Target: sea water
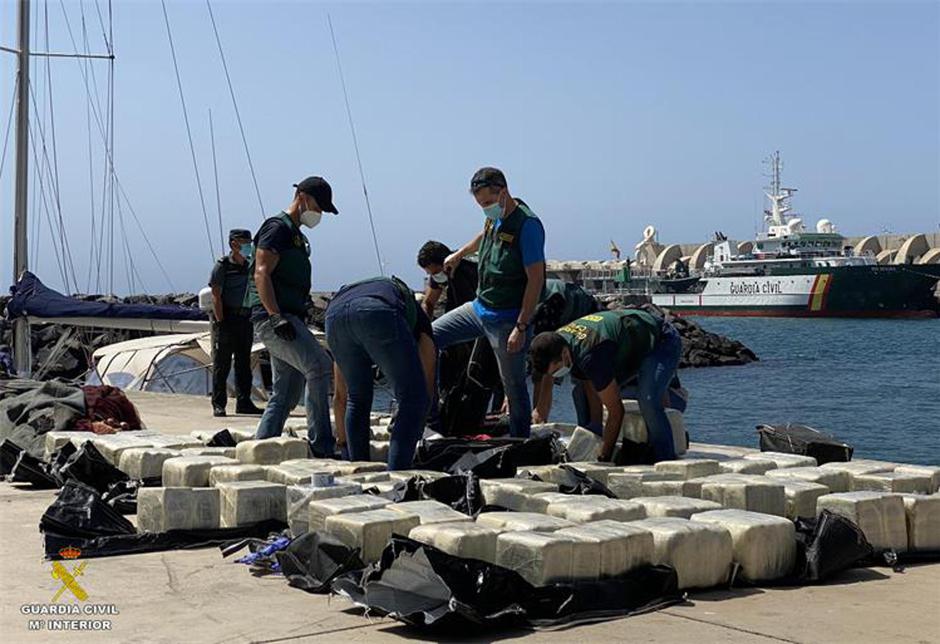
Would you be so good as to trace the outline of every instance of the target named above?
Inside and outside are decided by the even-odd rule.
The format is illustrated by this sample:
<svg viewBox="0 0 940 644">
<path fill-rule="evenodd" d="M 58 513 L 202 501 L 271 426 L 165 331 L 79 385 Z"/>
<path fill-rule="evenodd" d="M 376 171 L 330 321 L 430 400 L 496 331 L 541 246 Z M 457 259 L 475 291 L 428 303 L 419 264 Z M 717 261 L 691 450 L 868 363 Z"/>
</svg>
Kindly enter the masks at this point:
<svg viewBox="0 0 940 644">
<path fill-rule="evenodd" d="M 855 447 L 855 457 L 940 465 L 940 320 L 866 320 L 770 318 L 707 318 L 692 318 L 705 329 L 744 342 L 761 360 L 747 365 L 680 370 L 680 380 L 691 393 L 685 420 L 692 441 L 758 447 L 757 424 L 801 423 L 829 433 Z M 552 420 L 574 422 L 575 416 L 566 384 L 566 392 L 556 391 Z"/>
</svg>

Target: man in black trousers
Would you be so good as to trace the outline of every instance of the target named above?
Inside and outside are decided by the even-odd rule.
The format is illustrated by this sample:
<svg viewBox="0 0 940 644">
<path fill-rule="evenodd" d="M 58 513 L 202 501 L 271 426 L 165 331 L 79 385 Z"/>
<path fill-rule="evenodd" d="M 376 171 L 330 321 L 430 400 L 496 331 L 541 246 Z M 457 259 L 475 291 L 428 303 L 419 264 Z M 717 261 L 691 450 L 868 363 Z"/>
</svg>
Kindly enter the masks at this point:
<svg viewBox="0 0 940 644">
<path fill-rule="evenodd" d="M 253 328 L 249 315 L 250 311 L 243 304 L 248 278 L 248 266 L 252 251 L 252 238 L 250 230 L 234 229 L 229 232 L 230 253 L 215 262 L 209 281 L 213 299 L 213 392 L 212 396 L 213 416 L 226 417 L 227 391 L 227 380 L 234 356 L 236 396 L 236 414 L 260 415 L 262 411 L 251 402 L 252 377 L 250 359 L 253 336 Z"/>
</svg>

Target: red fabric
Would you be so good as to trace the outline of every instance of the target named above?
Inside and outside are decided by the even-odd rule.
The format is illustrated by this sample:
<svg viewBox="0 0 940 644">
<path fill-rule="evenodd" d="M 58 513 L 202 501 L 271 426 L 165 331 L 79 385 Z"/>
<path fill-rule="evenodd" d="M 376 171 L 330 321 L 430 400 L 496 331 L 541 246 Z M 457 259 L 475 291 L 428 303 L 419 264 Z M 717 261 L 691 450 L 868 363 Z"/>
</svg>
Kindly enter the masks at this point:
<svg viewBox="0 0 940 644">
<path fill-rule="evenodd" d="M 135 407 L 120 389 L 108 385 L 96 386 L 82 386 L 84 394 L 86 409 L 86 416 L 75 423 L 75 431 L 93 431 L 92 423 L 113 419 L 116 424 L 127 423 L 127 430 L 138 430 L 142 428 L 139 416 Z"/>
</svg>

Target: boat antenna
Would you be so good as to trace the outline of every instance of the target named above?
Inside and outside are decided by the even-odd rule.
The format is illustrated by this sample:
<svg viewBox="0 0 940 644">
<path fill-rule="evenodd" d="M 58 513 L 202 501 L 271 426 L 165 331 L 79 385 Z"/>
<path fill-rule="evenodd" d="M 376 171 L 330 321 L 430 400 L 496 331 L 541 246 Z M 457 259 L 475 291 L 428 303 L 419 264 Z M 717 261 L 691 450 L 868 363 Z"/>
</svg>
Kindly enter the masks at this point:
<svg viewBox="0 0 940 644">
<path fill-rule="evenodd" d="M 364 174 L 359 147 L 350 106 L 349 98 L 346 84 L 340 61 L 337 43 L 330 15 L 327 14 L 332 43 L 345 101 L 345 105 L 357 160 L 358 168 L 369 219 L 376 257 L 380 273 L 384 277 L 384 269 L 374 224 L 374 220 Z"/>
</svg>

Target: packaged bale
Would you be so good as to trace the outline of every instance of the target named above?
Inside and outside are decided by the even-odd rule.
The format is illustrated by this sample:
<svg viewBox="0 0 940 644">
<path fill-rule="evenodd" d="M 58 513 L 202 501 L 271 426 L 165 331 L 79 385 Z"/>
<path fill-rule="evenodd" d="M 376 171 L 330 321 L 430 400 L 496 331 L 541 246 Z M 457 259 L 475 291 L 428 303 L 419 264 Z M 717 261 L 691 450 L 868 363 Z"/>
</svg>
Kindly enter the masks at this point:
<svg viewBox="0 0 940 644">
<path fill-rule="evenodd" d="M 578 541 L 585 541 L 596 543 L 599 548 L 599 573 L 601 577 L 614 577 L 622 575 L 639 566 L 651 563 L 653 552 L 653 539 L 651 533 L 643 529 L 635 528 L 628 524 L 616 522 L 618 529 L 612 529 L 604 525 L 605 521 L 600 521 L 563 529 L 552 534 L 572 538 Z"/>
<path fill-rule="evenodd" d="M 817 513 L 827 510 L 844 517 L 855 523 L 863 532 L 871 545 L 877 550 L 890 549 L 905 551 L 908 542 L 906 513 L 903 500 L 901 496 L 865 491 L 824 495 L 817 500 Z"/>
<path fill-rule="evenodd" d="M 236 448 L 232 447 L 204 447 L 188 447 L 180 450 L 180 455 L 185 456 L 223 456 L 234 460 L 236 456 Z"/>
<path fill-rule="evenodd" d="M 657 470 L 652 466 L 632 466 L 623 468 L 619 471 L 608 475 L 607 487 L 619 498 L 628 499 L 642 495 L 642 483 L 654 481 L 675 480 L 683 480 L 681 474 Z"/>
<path fill-rule="evenodd" d="M 383 462 L 387 462 L 390 444 L 389 441 L 372 440 L 370 443 L 370 461 Z"/>
<path fill-rule="evenodd" d="M 799 517 L 810 518 L 816 516 L 816 508 L 818 499 L 822 496 L 829 494 L 829 489 L 824 485 L 791 479 L 780 479 L 783 484 L 786 501 L 786 517 L 792 521 Z"/>
<path fill-rule="evenodd" d="M 265 466 L 244 464 L 239 463 L 230 465 L 215 465 L 210 469 L 208 481 L 209 485 L 214 487 L 223 482 L 247 480 L 255 480 L 264 481 L 267 477 L 267 471 Z"/>
<path fill-rule="evenodd" d="M 646 518 L 644 506 L 627 500 L 615 499 L 594 495 L 578 496 L 573 500 L 550 504 L 547 508 L 547 514 L 580 524 L 604 520 L 631 521 Z"/>
<path fill-rule="evenodd" d="M 219 456 L 180 456 L 169 458 L 163 462 L 162 471 L 162 482 L 164 487 L 208 487 L 209 472 L 213 467 L 223 465 L 236 465 L 239 461 Z"/>
<path fill-rule="evenodd" d="M 155 446 L 152 441 L 145 437 L 129 437 L 120 432 L 119 434 L 101 435 L 90 434 L 89 440 L 107 461 L 116 467 L 119 463 L 119 458 L 121 453 L 126 450 L 132 448 L 151 448 Z M 126 432 L 129 434 L 135 434 L 138 432 Z"/>
<path fill-rule="evenodd" d="M 909 549 L 913 551 L 940 551 L 940 495 L 903 494 L 902 498 L 905 507 Z"/>
<path fill-rule="evenodd" d="M 285 486 L 264 481 L 242 481 L 222 482 L 217 485 L 221 498 L 221 527 L 232 527 L 248 525 L 271 519 L 287 522 Z"/>
<path fill-rule="evenodd" d="M 662 480 L 660 481 L 644 481 L 640 483 L 640 488 L 636 496 L 646 497 L 663 496 L 683 496 L 693 498 L 701 498 L 701 494 L 702 484 L 701 480 Z"/>
<path fill-rule="evenodd" d="M 770 461 L 776 464 L 777 469 L 801 467 L 816 467 L 817 463 L 816 459 L 810 456 L 772 451 L 765 451 L 742 455 L 741 458 L 747 460 L 759 460 Z"/>
<path fill-rule="evenodd" d="M 155 488 L 139 488 L 137 500 L 137 520 L 139 532 L 161 533 L 171 530 L 213 529 L 219 527 L 220 507 L 220 499 L 218 490 L 211 488 L 153 487 Z"/>
<path fill-rule="evenodd" d="M 414 515 L 418 517 L 420 525 L 468 521 L 474 520 L 470 516 L 457 511 L 449 506 L 434 500 L 419 500 L 395 503 L 385 507 L 389 510 Z"/>
<path fill-rule="evenodd" d="M 600 574 L 600 543 L 576 539 L 554 533 L 530 532 L 504 532 L 497 537 L 497 564 L 516 571 L 525 579 L 535 586 L 544 586 L 550 583 L 561 581 L 598 579 Z"/>
<path fill-rule="evenodd" d="M 766 482 L 748 481 L 727 481 L 704 483 L 701 489 L 701 499 L 714 501 L 726 508 L 744 510 L 778 516 L 786 516 L 786 496 L 784 488 L 781 482 L 770 479 Z"/>
<path fill-rule="evenodd" d="M 390 472 L 365 472 L 361 473 L 348 475 L 341 478 L 342 481 L 352 483 L 367 484 L 371 483 L 386 482 L 392 480 Z"/>
<path fill-rule="evenodd" d="M 517 474 L 517 478 L 528 479 L 530 475 L 535 475 L 542 481 L 560 484 L 568 480 L 569 474 L 557 465 L 541 465 L 539 466 L 525 466 L 520 468 Z"/>
<path fill-rule="evenodd" d="M 733 545 L 731 535 L 727 529 L 718 525 L 677 518 L 649 518 L 629 525 L 651 531 L 654 543 L 654 562 L 671 566 L 676 570 L 678 577 L 678 586 L 680 590 L 692 588 L 709 588 L 728 582 L 733 556 Z"/>
<path fill-rule="evenodd" d="M 606 485 L 608 480 L 608 475 L 615 472 L 619 472 L 623 467 L 608 463 L 594 462 L 570 462 L 565 464 L 575 469 L 582 473 L 589 478 Z"/>
<path fill-rule="evenodd" d="M 145 479 L 162 478 L 163 463 L 167 460 L 182 455 L 179 451 L 160 448 L 129 448 L 120 454 L 118 468 L 131 478 L 140 480 Z"/>
<path fill-rule="evenodd" d="M 348 483 L 323 486 L 293 485 L 286 487 L 287 520 L 291 533 L 296 537 L 308 531 L 309 511 L 309 505 L 311 501 L 348 496 L 361 493 L 361 486 L 357 483 Z"/>
<path fill-rule="evenodd" d="M 575 530 L 583 528 L 619 536 L 627 539 L 626 558 L 626 570 L 629 571 L 639 567 L 648 565 L 653 563 L 654 555 L 654 545 L 652 533 L 648 530 L 638 526 L 636 522 L 623 522 L 607 520 L 601 520 L 580 525 L 575 528 L 566 528 L 562 530 Z"/>
<path fill-rule="evenodd" d="M 247 464 L 268 465 L 278 464 L 286 460 L 284 447 L 282 443 L 273 438 L 266 439 L 255 439 L 247 440 L 237 443 L 236 448 L 236 457 L 239 462 Z"/>
<path fill-rule="evenodd" d="M 578 499 L 580 495 L 567 494 L 559 492 L 540 492 L 525 497 L 517 511 L 546 514 L 549 506 L 554 503 L 563 503 Z"/>
<path fill-rule="evenodd" d="M 52 455 L 67 444 L 71 443 L 78 447 L 85 441 L 97 436 L 91 432 L 79 431 L 49 431 L 44 436 L 44 460 L 48 461 Z"/>
<path fill-rule="evenodd" d="M 830 462 L 819 466 L 821 469 L 848 473 L 850 477 L 881 472 L 888 472 L 893 470 L 894 466 L 888 464 L 862 460 L 857 461 L 839 462 Z"/>
<path fill-rule="evenodd" d="M 481 525 L 474 522 L 451 522 L 420 525 L 412 529 L 408 536 L 417 541 L 434 547 L 444 552 L 457 557 L 480 560 L 496 564 L 496 549 L 497 537 L 502 531 L 498 529 Z"/>
<path fill-rule="evenodd" d="M 680 459 L 676 460 L 662 461 L 655 464 L 656 471 L 677 475 L 685 480 L 693 479 L 720 473 L 719 463 L 717 460 L 703 459 Z"/>
<path fill-rule="evenodd" d="M 267 440 L 280 444 L 283 450 L 283 456 L 282 460 L 299 459 L 305 459 L 310 457 L 311 453 L 307 439 L 285 436 L 281 436 Z"/>
<path fill-rule="evenodd" d="M 402 470 L 392 471 L 387 473 L 391 481 L 398 481 L 407 480 L 416 477 L 427 479 L 432 481 L 447 476 L 445 473 L 431 470 L 426 470 L 415 469 L 411 470 Z M 372 473 L 372 475 L 376 475 L 379 473 Z"/>
<path fill-rule="evenodd" d="M 853 475 L 852 480 L 852 491 L 878 491 L 898 493 L 929 494 L 932 486 L 931 479 L 927 476 L 903 472 L 890 471 L 859 475 Z"/>
<path fill-rule="evenodd" d="M 795 467 L 793 468 L 784 468 L 770 471 L 765 475 L 772 478 L 801 480 L 824 485 L 833 493 L 840 493 L 849 491 L 851 487 L 851 475 L 845 470 L 824 469 L 820 467 Z"/>
<path fill-rule="evenodd" d="M 592 461 L 596 460 L 600 452 L 602 441 L 600 437 L 589 430 L 581 427 L 577 427 L 568 442 L 566 449 L 568 460 L 577 462 L 584 461 Z"/>
<path fill-rule="evenodd" d="M 527 496 L 541 492 L 550 492 L 558 490 L 558 486 L 554 483 L 524 479 L 513 478 L 511 479 L 481 479 L 479 483 L 485 504 L 518 510 L 524 505 Z"/>
<path fill-rule="evenodd" d="M 390 537 L 394 534 L 407 536 L 412 529 L 419 525 L 420 520 L 416 515 L 384 509 L 377 509 L 364 512 L 337 514 L 326 517 L 325 530 L 347 546 L 360 548 L 362 561 L 368 563 L 378 561 Z"/>
<path fill-rule="evenodd" d="M 770 460 L 741 458 L 724 461 L 719 463 L 719 468 L 722 473 L 734 473 L 762 475 L 769 471 L 777 468 L 777 464 Z"/>
<path fill-rule="evenodd" d="M 784 518 L 743 510 L 729 509 L 700 513 L 692 516 L 691 521 L 696 522 L 714 523 L 728 529 L 732 539 L 734 561 L 741 565 L 741 571 L 745 578 L 753 582 L 779 579 L 792 574 L 796 560 L 796 549 L 795 528 L 793 522 Z"/>
<path fill-rule="evenodd" d="M 644 444 L 648 442 L 648 431 L 644 420 L 635 400 L 623 400 L 625 411 L 622 423 L 620 437 L 636 443 Z M 682 413 L 675 409 L 667 408 L 665 412 L 671 428 L 676 455 L 684 455 L 688 448 L 687 434 Z"/>
<path fill-rule="evenodd" d="M 694 514 L 711 510 L 718 510 L 722 508 L 720 504 L 712 501 L 687 497 L 671 496 L 664 496 L 660 497 L 637 497 L 630 500 L 643 506 L 648 517 L 663 518 L 682 518 L 687 519 Z"/>
<path fill-rule="evenodd" d="M 542 514 L 522 512 L 487 512 L 479 515 L 476 520 L 478 524 L 507 531 L 550 532 L 567 527 L 575 527 L 574 523 L 560 518 Z"/>
<path fill-rule="evenodd" d="M 940 491 L 940 467 L 933 466 L 911 465 L 906 464 L 897 466 L 894 471 L 903 474 L 911 474 L 929 477 L 931 482 L 930 493 L 932 494 Z"/>
<path fill-rule="evenodd" d="M 326 520 L 329 516 L 346 513 L 356 513 L 383 508 L 392 503 L 391 500 L 376 496 L 360 494 L 312 501 L 308 503 L 308 531 L 324 531 Z"/>
</svg>

